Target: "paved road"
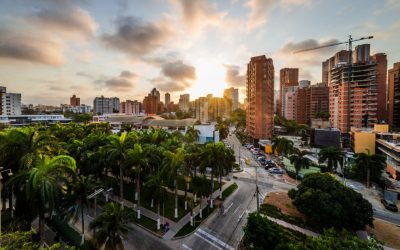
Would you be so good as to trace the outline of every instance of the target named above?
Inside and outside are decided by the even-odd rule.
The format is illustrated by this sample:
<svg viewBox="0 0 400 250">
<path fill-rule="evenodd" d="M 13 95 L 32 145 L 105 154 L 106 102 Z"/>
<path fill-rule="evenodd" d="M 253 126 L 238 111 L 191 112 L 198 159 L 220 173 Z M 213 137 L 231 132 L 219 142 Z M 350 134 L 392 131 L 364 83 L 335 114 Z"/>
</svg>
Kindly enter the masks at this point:
<svg viewBox="0 0 400 250">
<path fill-rule="evenodd" d="M 188 237 L 178 240 L 174 240 L 180 245 L 180 249 L 191 249 L 195 250 L 206 249 L 235 249 L 243 235 L 243 227 L 246 223 L 247 214 L 256 210 L 256 206 L 255 187 L 254 183 L 245 182 L 240 180 L 236 180 L 239 187 L 231 197 L 224 202 L 225 209 L 225 213 L 222 215 L 217 211 L 209 217 L 207 221 L 197 229 L 195 233 Z M 272 190 L 272 185 L 268 185 L 264 186 L 260 186 L 260 193 L 264 194 Z"/>
</svg>

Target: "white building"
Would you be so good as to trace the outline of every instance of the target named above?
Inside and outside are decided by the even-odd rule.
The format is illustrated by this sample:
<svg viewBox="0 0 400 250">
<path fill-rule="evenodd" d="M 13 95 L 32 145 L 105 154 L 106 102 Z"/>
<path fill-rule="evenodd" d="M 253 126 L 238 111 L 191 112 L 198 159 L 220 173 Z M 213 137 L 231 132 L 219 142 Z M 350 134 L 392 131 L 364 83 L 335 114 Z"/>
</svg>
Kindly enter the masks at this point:
<svg viewBox="0 0 400 250">
<path fill-rule="evenodd" d="M 284 118 L 288 120 L 296 120 L 296 114 L 297 106 L 296 108 L 297 89 L 298 87 L 296 86 L 292 86 L 294 87 L 286 87 L 284 92 L 285 92 L 284 98 L 285 96 L 284 103 L 285 103 L 283 106 L 284 110 Z"/>
<path fill-rule="evenodd" d="M 78 106 L 73 106 L 66 104 L 61 104 L 61 108 L 63 113 L 70 112 L 77 114 L 83 114 L 90 113 L 91 109 L 91 106 L 83 104 L 82 104 Z"/>
<path fill-rule="evenodd" d="M 95 115 L 112 114 L 114 110 L 117 103 L 117 100 L 113 98 L 107 98 L 103 96 L 99 97 L 96 97 L 93 102 L 93 112 Z M 119 98 L 118 100 L 118 111 L 119 109 Z"/>
<path fill-rule="evenodd" d="M 1 108 L 0 113 L 3 115 L 20 115 L 21 113 L 21 94 L 19 93 L 7 93 L 5 87 L 0 87 L 0 96 Z"/>
</svg>

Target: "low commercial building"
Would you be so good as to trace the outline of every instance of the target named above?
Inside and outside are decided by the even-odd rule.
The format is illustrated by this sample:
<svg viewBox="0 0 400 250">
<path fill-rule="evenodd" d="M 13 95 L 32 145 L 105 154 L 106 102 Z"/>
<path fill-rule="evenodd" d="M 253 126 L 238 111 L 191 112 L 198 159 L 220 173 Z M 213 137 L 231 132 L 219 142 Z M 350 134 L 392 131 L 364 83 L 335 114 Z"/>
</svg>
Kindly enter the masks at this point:
<svg viewBox="0 0 400 250">
<path fill-rule="evenodd" d="M 63 115 L 0 115 L 0 124 L 8 125 L 13 126 L 24 126 L 37 123 L 53 124 L 58 122 L 63 123 L 67 123 L 71 122 L 71 119 L 63 117 L 65 116 Z"/>
<path fill-rule="evenodd" d="M 386 186 L 389 190 L 397 192 L 400 196 L 400 133 L 379 133 L 376 141 L 377 149 L 377 153 L 386 156 L 386 171 L 383 175 L 386 181 Z"/>
<path fill-rule="evenodd" d="M 320 147 L 333 147 L 340 148 L 341 146 L 341 134 L 339 129 L 335 128 L 316 128 L 311 130 L 311 143 L 310 141 L 311 146 Z"/>
</svg>

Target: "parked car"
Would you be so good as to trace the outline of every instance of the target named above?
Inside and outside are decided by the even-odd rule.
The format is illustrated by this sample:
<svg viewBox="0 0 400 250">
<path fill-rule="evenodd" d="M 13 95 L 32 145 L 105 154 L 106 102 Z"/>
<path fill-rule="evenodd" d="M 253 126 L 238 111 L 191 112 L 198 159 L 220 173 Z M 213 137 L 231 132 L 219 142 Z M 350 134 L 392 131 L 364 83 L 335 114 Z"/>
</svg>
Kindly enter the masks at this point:
<svg viewBox="0 0 400 250">
<path fill-rule="evenodd" d="M 281 169 L 276 167 L 272 167 L 274 168 L 270 168 L 268 171 L 272 174 L 284 174 L 284 170 Z"/>
<path fill-rule="evenodd" d="M 391 201 L 385 199 L 381 199 L 381 203 L 385 206 L 386 209 L 394 212 L 398 212 L 398 208 L 396 204 Z"/>
</svg>

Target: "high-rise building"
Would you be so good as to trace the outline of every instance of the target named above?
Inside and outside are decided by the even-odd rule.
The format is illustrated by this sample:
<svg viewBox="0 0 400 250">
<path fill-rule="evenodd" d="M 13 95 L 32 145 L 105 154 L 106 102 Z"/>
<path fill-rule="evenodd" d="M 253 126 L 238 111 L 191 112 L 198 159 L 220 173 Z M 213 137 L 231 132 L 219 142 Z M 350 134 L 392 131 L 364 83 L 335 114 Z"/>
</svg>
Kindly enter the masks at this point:
<svg viewBox="0 0 400 250">
<path fill-rule="evenodd" d="M 379 122 L 383 122 L 387 123 L 388 121 L 387 106 L 387 55 L 383 53 L 378 53 L 371 56 L 370 60 L 376 63 L 376 70 L 377 92 L 377 110 L 378 110 L 377 114 L 377 118 Z"/>
<path fill-rule="evenodd" d="M 160 100 L 160 95 L 159 91 L 155 88 L 153 88 L 151 92 L 144 98 L 143 103 L 143 108 L 145 113 L 148 114 L 155 114 L 160 113 L 164 111 L 162 106 L 162 110 L 161 111 Z"/>
<path fill-rule="evenodd" d="M 309 102 L 310 110 L 310 119 L 321 118 L 326 119 L 329 115 L 329 87 L 324 83 L 318 83 L 320 84 L 315 84 L 310 86 L 310 97 Z"/>
<path fill-rule="evenodd" d="M 4 114 L 3 113 L 3 100 L 5 97 L 6 91 L 6 87 L 4 87 L 0 86 L 0 115 Z"/>
<path fill-rule="evenodd" d="M 195 118 L 201 122 L 201 123 L 205 123 L 209 121 L 208 112 L 208 105 L 209 105 L 207 97 L 199 97 L 199 98 L 195 100 Z"/>
<path fill-rule="evenodd" d="M 382 104 L 386 102 L 386 70 L 387 64 L 386 55 L 381 53 L 371 56 L 368 55 L 369 51 L 369 46 L 361 45 L 356 47 L 355 53 L 353 50 L 353 56 L 356 60 L 352 65 L 350 78 L 348 64 L 349 52 L 343 51 L 336 53 L 334 57 L 327 60 L 335 64 L 329 64 L 328 74 L 329 84 L 329 107 L 330 121 L 333 126 L 339 128 L 342 133 L 347 132 L 350 127 L 371 127 L 381 118 L 385 121 L 386 113 L 386 105 Z M 348 89 L 349 77 L 351 81 L 350 89 Z M 350 117 L 347 115 L 350 110 Z"/>
<path fill-rule="evenodd" d="M 21 94 L 19 93 L 7 93 L 6 88 L 7 87 L 2 87 L 0 86 L 0 114 L 5 115 L 21 115 Z"/>
<path fill-rule="evenodd" d="M 179 109 L 182 111 L 188 112 L 190 108 L 190 95 L 188 94 L 182 94 L 184 95 L 180 95 L 179 101 L 178 105 L 179 103 Z"/>
<path fill-rule="evenodd" d="M 280 114 L 281 116 L 285 117 L 285 91 L 287 87 L 296 86 L 298 85 L 299 79 L 299 69 L 297 68 L 284 68 L 280 70 L 280 103 L 281 107 L 279 108 Z"/>
<path fill-rule="evenodd" d="M 113 113 L 118 113 L 119 111 L 120 105 L 120 101 L 118 97 L 112 97 L 110 98 L 111 100 L 113 111 Z"/>
<path fill-rule="evenodd" d="M 232 87 L 231 88 L 225 89 L 224 92 L 224 97 L 227 103 L 227 111 L 231 112 L 239 108 L 239 89 L 236 89 Z"/>
<path fill-rule="evenodd" d="M 103 96 L 99 97 L 96 97 L 93 102 L 93 112 L 95 115 L 112 114 L 115 109 L 114 104 L 114 100 L 111 98 L 107 98 Z"/>
<path fill-rule="evenodd" d="M 272 139 L 273 134 L 274 116 L 274 68 L 272 59 L 263 55 L 261 56 L 252 57 L 247 66 L 246 91 L 247 93 L 248 106 L 246 112 L 246 130 L 255 140 L 264 139 Z"/>
<path fill-rule="evenodd" d="M 390 126 L 399 129 L 400 127 L 400 62 L 398 62 L 393 65 L 393 68 L 389 70 L 388 75 L 388 122 Z"/>
<path fill-rule="evenodd" d="M 298 86 L 294 86 L 290 87 L 286 87 L 285 90 L 285 109 L 283 113 L 285 114 L 284 118 L 288 120 L 296 120 L 296 114 L 298 106 L 297 105 L 297 92 Z"/>
<path fill-rule="evenodd" d="M 75 107 L 80 106 L 80 98 L 76 97 L 75 93 L 71 98 L 70 96 L 70 106 Z"/>
<path fill-rule="evenodd" d="M 171 101 L 170 98 L 170 94 L 169 93 L 165 93 L 165 103 L 166 107 Z"/>
<path fill-rule="evenodd" d="M 120 108 L 119 113 L 128 114 L 130 115 L 133 114 L 135 115 L 140 114 L 141 110 L 141 103 L 136 100 L 135 101 L 127 100 L 125 102 L 121 102 L 120 104 Z"/>
</svg>

